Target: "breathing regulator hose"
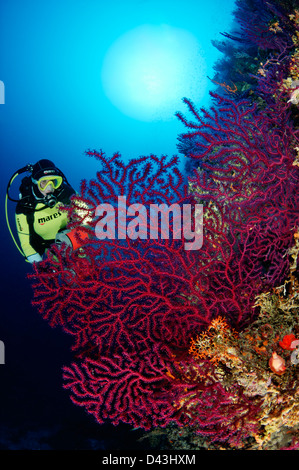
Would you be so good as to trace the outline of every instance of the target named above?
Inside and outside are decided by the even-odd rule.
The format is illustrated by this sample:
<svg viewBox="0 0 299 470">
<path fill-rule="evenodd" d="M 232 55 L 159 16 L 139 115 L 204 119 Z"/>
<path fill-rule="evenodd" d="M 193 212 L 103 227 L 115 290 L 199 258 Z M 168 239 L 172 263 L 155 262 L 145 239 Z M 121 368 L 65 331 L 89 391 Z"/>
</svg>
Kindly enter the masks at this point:
<svg viewBox="0 0 299 470">
<path fill-rule="evenodd" d="M 25 172 L 32 172 L 32 168 L 33 168 L 31 164 L 29 164 L 24 167 L 18 170 L 13 174 L 8 183 L 6 192 L 5 203 L 5 216 L 8 229 L 11 236 L 17 248 L 22 255 L 28 263 L 28 261 L 23 251 L 19 246 L 14 236 L 9 222 L 8 211 L 8 199 L 14 202 L 18 202 L 20 200 L 11 198 L 9 194 L 9 189 L 16 177 Z"/>
</svg>

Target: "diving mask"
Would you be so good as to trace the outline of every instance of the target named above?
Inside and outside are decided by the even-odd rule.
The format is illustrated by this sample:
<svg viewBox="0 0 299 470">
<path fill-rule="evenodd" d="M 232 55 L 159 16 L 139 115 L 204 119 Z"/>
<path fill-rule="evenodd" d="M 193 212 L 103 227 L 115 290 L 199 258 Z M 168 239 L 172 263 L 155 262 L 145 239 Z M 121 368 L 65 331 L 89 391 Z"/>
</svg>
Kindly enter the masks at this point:
<svg viewBox="0 0 299 470">
<path fill-rule="evenodd" d="M 61 185 L 63 181 L 63 178 L 60 176 L 53 176 L 48 175 L 50 176 L 44 176 L 37 181 L 32 180 L 37 183 L 38 188 L 41 192 L 46 190 L 49 185 L 52 185 L 52 187 L 54 190 L 58 189 Z"/>
</svg>

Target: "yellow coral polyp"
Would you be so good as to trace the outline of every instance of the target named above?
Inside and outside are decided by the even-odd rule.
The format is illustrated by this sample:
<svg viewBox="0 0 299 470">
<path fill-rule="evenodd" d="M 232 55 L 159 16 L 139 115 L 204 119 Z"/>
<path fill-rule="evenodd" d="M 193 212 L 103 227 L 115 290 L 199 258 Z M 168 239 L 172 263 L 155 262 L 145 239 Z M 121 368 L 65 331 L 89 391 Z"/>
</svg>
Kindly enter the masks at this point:
<svg viewBox="0 0 299 470">
<path fill-rule="evenodd" d="M 192 338 L 189 353 L 196 359 L 209 359 L 211 363 L 216 364 L 220 362 L 238 362 L 240 360 L 234 347 L 237 334 L 234 330 L 231 329 L 225 320 L 221 317 L 218 317 L 212 321 L 207 330 L 201 333 L 196 339 Z"/>
</svg>

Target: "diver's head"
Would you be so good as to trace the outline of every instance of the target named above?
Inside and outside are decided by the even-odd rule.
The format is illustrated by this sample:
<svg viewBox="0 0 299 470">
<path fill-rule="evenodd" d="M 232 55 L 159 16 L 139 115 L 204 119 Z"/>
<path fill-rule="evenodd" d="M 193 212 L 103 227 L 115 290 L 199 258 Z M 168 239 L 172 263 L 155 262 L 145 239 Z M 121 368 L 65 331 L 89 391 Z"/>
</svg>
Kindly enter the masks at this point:
<svg viewBox="0 0 299 470">
<path fill-rule="evenodd" d="M 31 178 L 33 185 L 33 192 L 34 196 L 38 199 L 43 199 L 44 203 L 52 208 L 57 202 L 53 192 L 60 187 L 63 181 L 63 175 L 59 169 L 57 169 L 52 161 L 44 159 L 42 159 L 33 166 Z"/>
</svg>

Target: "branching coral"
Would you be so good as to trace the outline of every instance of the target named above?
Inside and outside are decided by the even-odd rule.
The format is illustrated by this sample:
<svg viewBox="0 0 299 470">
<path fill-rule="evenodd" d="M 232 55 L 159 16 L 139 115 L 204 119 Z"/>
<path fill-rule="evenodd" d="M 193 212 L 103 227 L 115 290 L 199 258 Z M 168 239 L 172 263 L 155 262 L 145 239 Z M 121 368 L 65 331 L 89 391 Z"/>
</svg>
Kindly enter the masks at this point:
<svg viewBox="0 0 299 470">
<path fill-rule="evenodd" d="M 198 162 L 198 168 L 190 178 L 189 189 L 204 206 L 205 243 L 210 243 L 209 249 L 215 260 L 210 278 L 218 291 L 217 279 L 227 289 L 222 291 L 222 311 L 217 312 L 230 320 L 235 326 L 244 324 L 248 318 L 252 319 L 254 297 L 261 291 L 282 281 L 288 272 L 289 259 L 284 254 L 292 246 L 293 236 L 298 219 L 297 197 L 298 185 L 298 170 L 294 165 L 295 153 L 290 146 L 290 138 L 296 140 L 296 134 L 286 109 L 277 109 L 273 115 L 266 110 L 258 110 L 247 101 L 234 102 L 230 99 L 212 95 L 217 105 L 209 113 L 202 109 L 202 116 L 190 102 L 186 101 L 195 121 L 189 122 L 182 115 L 178 115 L 190 131 L 182 136 L 182 140 L 193 143 L 193 148 L 189 150 L 189 156 Z M 237 317 L 234 306 L 238 305 L 241 310 Z"/>
<path fill-rule="evenodd" d="M 260 400 L 246 397 L 241 387 L 235 383 L 231 383 L 229 387 L 219 380 L 219 374 L 216 368 L 208 360 L 204 360 L 193 362 L 190 360 L 187 371 L 192 382 L 198 384 L 197 388 L 189 394 L 181 394 L 180 401 L 175 403 L 183 412 L 183 423 L 191 427 L 194 432 L 206 437 L 209 442 L 228 443 L 236 447 L 243 447 L 245 441 L 258 430 L 256 417 L 260 409 Z"/>
<path fill-rule="evenodd" d="M 298 27 L 297 20 L 298 14 L 290 15 L 273 5 L 267 4 L 268 13 L 275 12 L 276 18 L 262 17 L 263 26 L 256 17 L 256 25 L 242 22 L 246 37 L 250 29 L 249 41 L 260 40 L 257 46 L 274 51 L 264 56 L 255 92 L 262 100 L 254 107 L 251 102 L 230 99 L 212 94 L 216 105 L 208 112 L 202 108 L 199 112 L 190 101 L 184 100 L 195 119 L 190 122 L 182 114 L 177 115 L 190 131 L 181 136 L 179 146 L 197 165 L 190 180 L 190 191 L 206 206 L 205 217 L 206 237 L 211 238 L 219 266 L 225 265 L 227 269 L 219 272 L 229 273 L 236 256 L 241 270 L 235 270 L 234 284 L 241 287 L 241 293 L 248 292 L 248 303 L 245 308 L 246 297 L 238 298 L 244 314 L 246 308 L 260 314 L 244 329 L 234 332 L 229 325 L 213 321 L 209 327 L 192 340 L 190 352 L 198 363 L 204 359 L 214 365 L 216 378 L 227 390 L 236 383 L 250 400 L 260 399 L 260 409 L 256 416 L 257 432 L 249 434 L 255 439 L 250 448 L 277 448 L 298 435 L 298 400 L 297 341 L 299 331 L 298 314 L 298 251 L 297 240 L 298 212 L 297 197 L 298 173 L 291 168 L 297 167 L 298 137 L 295 115 L 290 105 L 296 100 L 295 94 L 290 96 L 290 88 L 295 91 Z M 234 325 L 228 311 L 224 307 L 223 316 L 225 320 Z M 261 35 L 258 28 L 266 28 L 269 33 Z M 224 228 L 221 234 L 214 229 L 220 225 Z M 276 36 L 276 40 L 266 41 L 271 34 Z M 221 242 L 221 251 L 217 249 Z"/>
<path fill-rule="evenodd" d="M 207 330 L 201 333 L 202 334 L 195 339 L 197 340 L 192 339 L 191 346 L 189 350 L 189 353 L 198 359 L 210 358 L 210 361 L 217 364 L 224 360 L 229 362 L 239 362 L 240 359 L 237 357 L 235 348 L 236 342 L 235 336 L 236 338 L 237 333 L 231 330 L 223 318 L 219 317 L 212 321 Z"/>
<path fill-rule="evenodd" d="M 206 331 L 202 332 L 197 338 L 192 340 L 189 352 L 199 364 L 203 358 L 215 366 L 215 376 L 226 390 L 232 390 L 232 385 L 237 384 L 248 398 L 254 400 L 259 399 L 260 408 L 255 418 L 256 432 L 249 433 L 255 443 L 251 442 L 249 447 L 263 449 L 280 447 L 282 443 L 299 436 L 299 395 L 298 362 L 293 358 L 298 355 L 299 333 L 299 303 L 293 299 L 299 295 L 299 289 L 297 281 L 294 277 L 294 264 L 290 271 L 290 275 L 284 285 L 278 288 L 273 288 L 272 293 L 262 294 L 257 297 L 256 304 L 260 310 L 257 320 L 242 332 L 238 333 L 234 331 L 221 319 L 214 320 Z M 296 238 L 296 244 L 291 251 L 296 261 L 298 253 L 298 243 Z M 277 357 L 283 368 L 277 365 L 272 366 L 271 359 Z M 246 440 L 242 442 L 246 446 Z"/>
</svg>

